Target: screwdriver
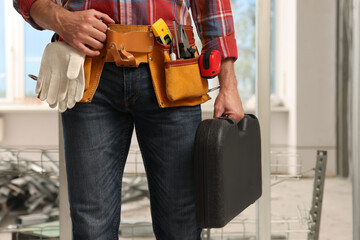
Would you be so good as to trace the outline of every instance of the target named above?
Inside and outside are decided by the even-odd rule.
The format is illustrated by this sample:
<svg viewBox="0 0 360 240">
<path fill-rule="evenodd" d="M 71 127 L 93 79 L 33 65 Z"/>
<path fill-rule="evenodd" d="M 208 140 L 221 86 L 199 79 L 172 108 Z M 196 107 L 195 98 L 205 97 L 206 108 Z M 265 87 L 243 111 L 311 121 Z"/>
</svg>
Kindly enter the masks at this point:
<svg viewBox="0 0 360 240">
<path fill-rule="evenodd" d="M 38 79 L 38 77 L 32 74 L 28 74 L 28 78 L 29 77 L 34 80 L 37 81 Z"/>
<path fill-rule="evenodd" d="M 176 21 L 177 20 L 173 19 L 174 31 L 175 35 L 175 39 L 177 47 L 178 58 L 180 58 L 180 53 L 178 41 L 177 30 L 176 24 L 177 26 Z"/>
<path fill-rule="evenodd" d="M 171 42 L 170 53 L 170 57 L 171 61 L 173 61 L 177 60 L 176 55 L 174 51 L 174 44 L 175 43 Z"/>
</svg>

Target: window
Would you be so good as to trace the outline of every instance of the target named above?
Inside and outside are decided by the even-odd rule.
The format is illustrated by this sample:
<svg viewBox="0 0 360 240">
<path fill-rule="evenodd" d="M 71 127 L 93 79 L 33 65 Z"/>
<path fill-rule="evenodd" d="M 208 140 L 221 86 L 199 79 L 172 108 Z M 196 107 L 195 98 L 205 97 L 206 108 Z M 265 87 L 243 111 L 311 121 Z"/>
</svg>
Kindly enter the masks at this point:
<svg viewBox="0 0 360 240">
<path fill-rule="evenodd" d="M 50 42 L 52 31 L 39 31 L 34 29 L 19 16 L 12 7 L 11 1 L 0 1 L 0 98 L 8 97 L 8 101 L 15 99 L 22 99 L 25 97 L 35 97 L 34 91 L 36 82 L 28 77 L 27 74 L 31 74 L 38 75 L 41 58 L 44 48 Z M 249 98 L 255 94 L 256 86 L 256 28 L 255 24 L 256 18 L 256 0 L 245 0 L 241 1 L 235 0 L 231 0 L 232 7 L 235 24 L 235 31 L 238 47 L 238 59 L 235 63 L 235 71 L 238 81 L 238 89 L 243 102 L 246 102 Z M 271 46 L 271 92 L 276 94 L 275 68 L 274 64 L 275 48 L 275 0 L 272 0 L 271 23 L 272 27 Z M 7 49 L 14 48 L 19 49 L 15 54 Z M 5 47 L 5 27 L 7 40 Z M 11 37 L 8 36 L 8 32 L 13 33 Z M 7 13 L 7 21 L 4 20 Z M 6 75 L 6 68 L 9 72 Z M 11 65 L 10 68 L 5 65 Z"/>
<path fill-rule="evenodd" d="M 16 11 L 13 7 L 11 1 L 0 1 L 0 102 L 5 104 L 14 103 L 20 104 L 25 102 L 37 104 L 39 102 L 35 101 L 35 92 L 36 82 L 27 76 L 30 73 L 37 76 L 38 75 L 42 54 L 45 47 L 51 40 L 52 32 L 50 31 L 39 31 L 34 29 L 27 23 L 23 19 Z"/>
<path fill-rule="evenodd" d="M 6 57 L 5 56 L 5 28 L 4 19 L 5 21 L 4 14 L 4 2 L 6 1 L 1 1 L 0 4 L 0 98 L 4 98 L 6 95 L 6 68 L 5 61 Z"/>
<path fill-rule="evenodd" d="M 238 91 L 246 111 L 247 110 L 254 110 L 254 98 L 256 91 L 256 0 L 244 0 L 240 1 L 236 0 L 230 0 L 231 4 L 235 26 L 235 35 L 237 42 L 238 54 L 238 58 L 234 65 L 235 69 L 235 72 L 238 84 Z M 271 60 L 270 70 L 271 94 L 277 95 L 280 98 L 274 98 L 277 99 L 281 98 L 279 91 L 282 87 L 281 82 L 276 80 L 275 64 L 276 48 L 275 50 L 276 42 L 276 11 L 275 0 L 271 0 Z M 196 46 L 201 50 L 202 46 L 201 42 L 196 32 L 195 33 Z M 213 110 L 213 102 L 209 102 L 204 104 L 206 111 Z M 218 82 L 213 80 L 209 80 L 209 87 L 212 88 L 217 86 Z M 249 107 L 247 103 L 250 98 L 253 99 L 249 103 Z M 216 96 L 214 93 L 212 97 Z M 280 99 L 282 105 L 282 99 Z"/>
<path fill-rule="evenodd" d="M 235 63 L 235 73 L 237 77 L 238 83 L 238 87 L 239 93 L 243 101 L 245 101 L 255 94 L 256 80 L 256 21 L 256 0 L 251 0 L 239 1 L 233 0 L 231 1 L 235 25 L 235 32 L 237 41 L 238 53 L 238 59 Z"/>
<path fill-rule="evenodd" d="M 46 45 L 50 42 L 53 32 L 49 31 L 39 31 L 32 28 L 29 24 L 25 23 L 24 28 L 24 40 L 25 38 L 24 46 L 25 76 L 24 75 L 25 83 L 25 97 L 36 97 L 35 93 L 36 81 L 32 80 L 27 76 L 29 73 L 38 76 L 42 55 Z"/>
<path fill-rule="evenodd" d="M 271 83 L 270 87 L 271 89 L 271 93 L 275 93 L 276 95 L 276 71 L 275 73 L 276 65 L 275 55 L 276 53 L 276 19 L 275 8 L 276 10 L 275 0 L 271 0 L 271 25 L 270 29 L 271 29 L 270 55 L 271 56 L 270 63 L 270 77 Z"/>
<path fill-rule="evenodd" d="M 235 63 L 235 73 L 237 77 L 239 94 L 244 102 L 254 95 L 256 90 L 256 0 L 242 0 L 244 1 L 231 0 L 232 9 L 235 23 L 235 32 L 237 41 L 238 53 L 238 59 Z M 276 89 L 275 70 L 274 58 L 275 54 L 275 1 L 271 0 L 271 73 L 271 93 L 275 93 Z"/>
</svg>

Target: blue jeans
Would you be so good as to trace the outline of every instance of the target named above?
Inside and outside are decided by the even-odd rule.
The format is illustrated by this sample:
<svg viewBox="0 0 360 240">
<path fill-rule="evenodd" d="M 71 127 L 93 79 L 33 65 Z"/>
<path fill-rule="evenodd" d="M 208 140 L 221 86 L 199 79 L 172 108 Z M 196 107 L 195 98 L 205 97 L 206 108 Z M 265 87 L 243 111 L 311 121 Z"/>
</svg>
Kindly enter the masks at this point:
<svg viewBox="0 0 360 240">
<path fill-rule="evenodd" d="M 64 133 L 66 164 L 71 218 L 72 218 L 74 240 L 103 240 L 118 239 L 121 203 L 121 186 L 123 173 L 134 126 L 144 162 L 149 186 L 151 210 L 153 229 L 157 239 L 162 240 L 195 240 L 200 239 L 201 229 L 196 225 L 195 215 L 193 153 L 194 140 L 197 127 L 201 120 L 201 111 L 200 106 L 170 108 L 162 109 L 158 106 L 153 87 L 148 64 L 142 64 L 137 68 L 117 68 L 114 63 L 105 63 L 99 86 L 91 103 L 77 103 L 75 107 L 63 113 L 62 118 Z"/>
</svg>

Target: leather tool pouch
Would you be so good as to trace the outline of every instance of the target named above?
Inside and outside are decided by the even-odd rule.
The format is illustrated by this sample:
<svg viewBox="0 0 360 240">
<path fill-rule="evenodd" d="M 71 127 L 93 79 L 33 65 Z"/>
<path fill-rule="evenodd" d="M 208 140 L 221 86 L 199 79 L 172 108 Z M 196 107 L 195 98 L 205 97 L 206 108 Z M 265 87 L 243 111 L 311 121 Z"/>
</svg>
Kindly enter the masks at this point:
<svg viewBox="0 0 360 240">
<path fill-rule="evenodd" d="M 88 88 L 89 90 L 90 84 L 90 80 L 92 64 L 92 59 L 91 57 L 87 57 L 85 58 L 84 67 L 85 84 L 85 92 Z"/>
<path fill-rule="evenodd" d="M 141 25 L 143 26 L 126 25 L 110 24 L 107 36 L 106 47 L 100 51 L 100 55 L 93 57 L 86 57 L 84 65 L 85 77 L 85 88 L 84 95 L 81 102 L 91 102 L 98 86 L 103 68 L 105 62 L 114 62 L 119 67 L 138 67 L 140 63 L 148 62 L 148 54 L 152 51 L 154 40 L 152 33 L 149 32 L 149 26 Z"/>
<path fill-rule="evenodd" d="M 178 101 L 183 99 L 194 98 L 200 97 L 207 94 L 208 90 L 208 81 L 201 77 L 198 61 L 199 57 L 197 50 L 195 53 L 195 58 L 185 59 L 179 59 L 172 61 L 170 59 L 170 45 L 165 45 L 160 43 L 156 40 L 154 48 L 158 48 L 162 51 L 164 55 L 163 64 L 163 68 L 165 72 L 165 81 L 166 95 L 168 99 L 172 102 Z M 193 35 L 192 29 L 189 25 L 187 29 L 187 33 L 189 40 L 190 46 L 196 49 L 194 36 Z M 174 52 L 177 52 L 176 45 L 174 47 Z M 175 36 L 173 30 L 172 32 L 172 36 Z M 158 59 L 154 59 L 155 61 Z"/>
<path fill-rule="evenodd" d="M 207 95 L 208 89 L 208 81 L 201 78 L 198 62 L 198 55 L 192 59 L 185 59 L 173 61 L 170 60 L 170 46 L 162 44 L 155 40 L 154 48 L 151 54 L 149 54 L 149 64 L 152 76 L 154 88 L 157 98 L 160 107 L 193 106 L 203 103 L 209 100 L 211 98 Z M 189 36 L 190 45 L 195 48 L 195 41 L 193 35 L 191 26 L 185 26 Z M 170 26 L 170 28 L 174 37 L 174 34 Z"/>
<path fill-rule="evenodd" d="M 168 99 L 172 101 L 175 101 L 191 97 L 200 97 L 208 92 L 208 81 L 202 78 L 199 69 L 198 62 L 199 56 L 194 58 L 173 61 L 169 61 L 165 62 L 166 91 Z"/>
<path fill-rule="evenodd" d="M 91 102 L 99 83 L 101 75 L 105 60 L 105 57 L 106 53 L 104 49 L 100 51 L 100 55 L 95 57 L 86 57 L 85 59 L 84 66 L 85 84 L 85 88 L 83 97 L 81 101 L 79 102 Z"/>
<path fill-rule="evenodd" d="M 132 25 L 123 25 L 111 24 L 107 33 L 106 47 L 107 51 L 106 62 L 114 62 L 119 67 L 138 67 L 140 63 L 147 63 L 148 61 L 147 55 L 152 52 L 154 43 L 154 38 L 153 33 L 149 31 L 150 26 L 142 25 L 138 26 Z"/>
<path fill-rule="evenodd" d="M 81 102 L 91 102 L 99 83 L 103 67 L 105 62 L 114 62 L 119 67 L 138 67 L 140 63 L 149 63 L 154 88 L 158 103 L 161 108 L 181 106 L 194 106 L 205 102 L 211 98 L 207 95 L 208 89 L 208 85 L 207 80 L 201 78 L 198 63 L 198 57 L 191 59 L 171 61 L 169 55 L 170 45 L 164 45 L 156 41 L 151 31 L 149 31 L 150 27 L 145 25 L 136 26 L 132 25 L 121 25 L 115 24 L 109 26 L 110 30 L 107 33 L 107 37 L 106 48 L 102 49 L 100 55 L 92 58 L 86 57 L 84 66 L 85 74 L 85 89 L 84 96 Z M 191 46 L 195 47 L 195 41 L 193 35 L 191 26 L 185 26 Z M 173 33 L 171 26 L 170 29 Z"/>
</svg>

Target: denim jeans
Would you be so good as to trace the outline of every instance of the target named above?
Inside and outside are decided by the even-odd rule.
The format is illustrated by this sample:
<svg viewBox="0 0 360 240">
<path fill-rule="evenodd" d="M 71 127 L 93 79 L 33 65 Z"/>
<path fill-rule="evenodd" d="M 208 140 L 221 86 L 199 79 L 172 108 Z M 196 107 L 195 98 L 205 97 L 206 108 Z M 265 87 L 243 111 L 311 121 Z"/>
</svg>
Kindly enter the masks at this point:
<svg viewBox="0 0 360 240">
<path fill-rule="evenodd" d="M 158 106 L 153 87 L 148 64 L 142 64 L 137 68 L 117 68 L 114 63 L 105 63 L 99 86 L 91 103 L 77 103 L 75 107 L 63 113 L 62 118 L 64 133 L 66 164 L 71 218 L 72 218 L 74 240 L 107 240 L 118 239 L 118 234 L 120 221 L 122 177 L 134 126 L 145 166 L 149 189 L 153 229 L 157 239 L 162 240 L 195 240 L 200 239 L 201 229 L 196 225 L 195 215 L 193 153 L 193 147 L 196 130 L 201 120 L 201 106 L 168 108 L 163 109 Z"/>
</svg>

